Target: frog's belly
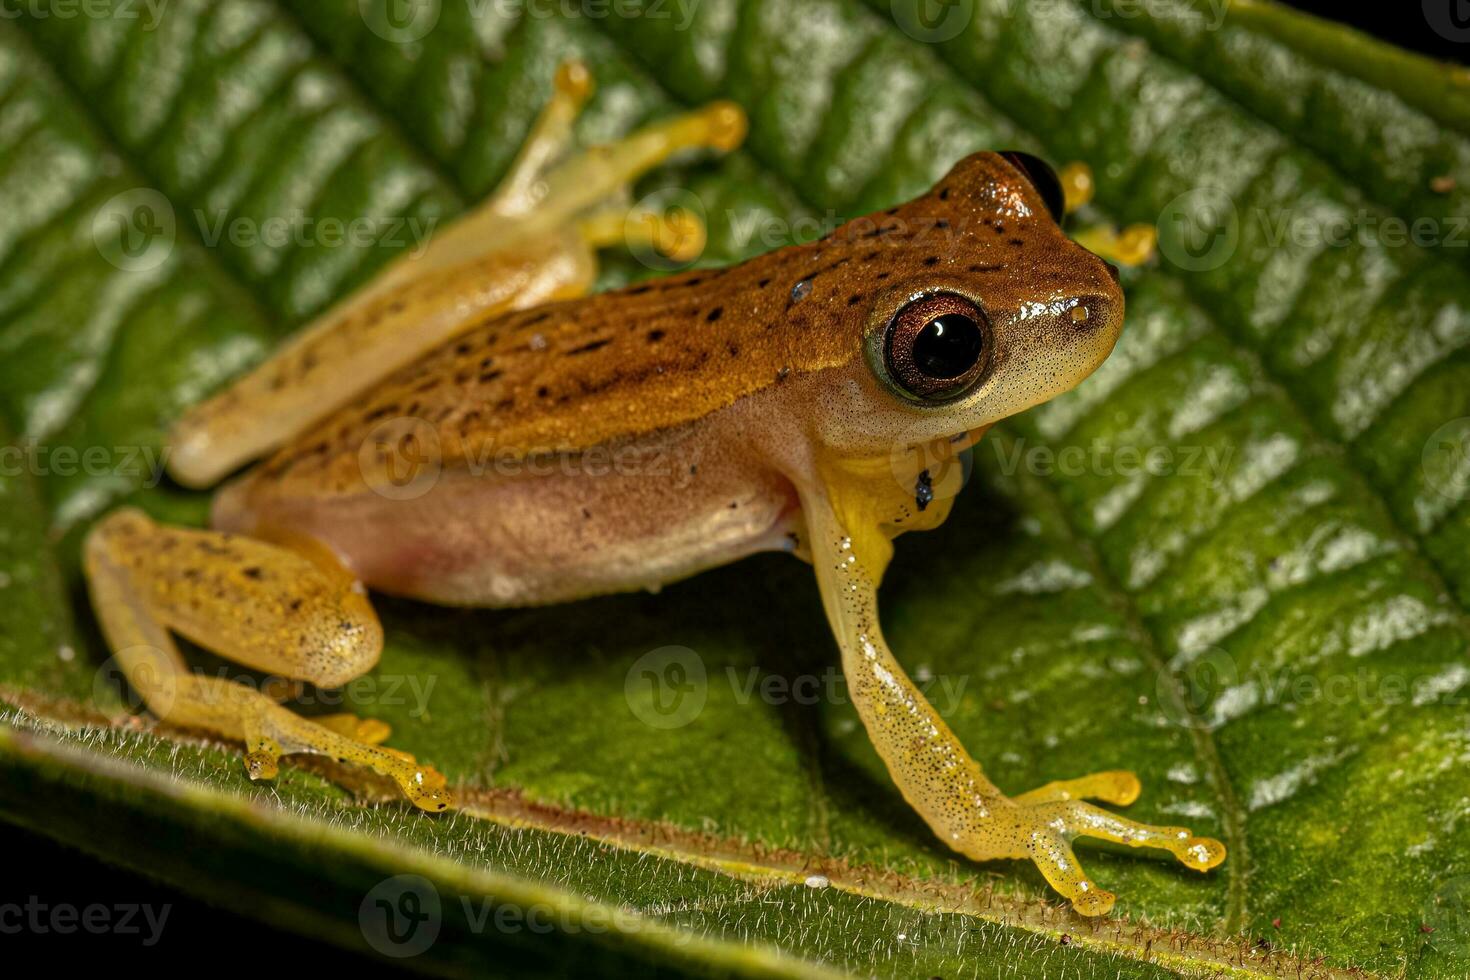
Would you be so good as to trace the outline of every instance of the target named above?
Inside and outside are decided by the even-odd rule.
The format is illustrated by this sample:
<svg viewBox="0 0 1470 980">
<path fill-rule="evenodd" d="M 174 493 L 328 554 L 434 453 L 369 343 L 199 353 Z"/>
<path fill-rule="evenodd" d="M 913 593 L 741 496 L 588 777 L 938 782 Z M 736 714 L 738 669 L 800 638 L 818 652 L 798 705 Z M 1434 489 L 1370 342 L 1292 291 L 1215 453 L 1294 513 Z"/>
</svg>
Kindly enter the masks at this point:
<svg viewBox="0 0 1470 980">
<path fill-rule="evenodd" d="M 702 458 L 696 465 L 685 462 L 601 465 L 570 459 L 548 460 L 534 472 L 444 471 L 427 487 L 389 488 L 387 494 L 370 489 L 318 498 L 281 498 L 262 487 L 227 488 L 216 503 L 214 523 L 219 528 L 263 535 L 303 534 L 327 544 L 371 589 L 446 604 L 481 606 L 536 605 L 661 585 L 760 551 L 791 548 L 798 514 L 795 491 L 779 474 L 730 460 Z"/>
</svg>

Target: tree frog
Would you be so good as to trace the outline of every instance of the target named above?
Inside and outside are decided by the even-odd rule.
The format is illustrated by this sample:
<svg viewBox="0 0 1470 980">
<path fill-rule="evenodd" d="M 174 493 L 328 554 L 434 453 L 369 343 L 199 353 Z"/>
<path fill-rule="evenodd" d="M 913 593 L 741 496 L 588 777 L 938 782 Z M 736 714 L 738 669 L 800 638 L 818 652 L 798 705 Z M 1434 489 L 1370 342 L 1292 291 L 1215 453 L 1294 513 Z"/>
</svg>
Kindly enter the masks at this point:
<svg viewBox="0 0 1470 980">
<path fill-rule="evenodd" d="M 1201 872 L 1224 860 L 1224 846 L 1180 828 L 1141 825 L 1084 801 L 1127 805 L 1140 793 L 1137 777 L 1123 770 L 1084 775 L 1009 797 L 991 783 L 889 651 L 878 623 L 877 590 L 897 534 L 942 523 L 961 475 L 959 455 L 995 422 L 1070 389 L 1106 359 L 1121 331 L 1124 301 L 1115 268 L 1068 238 L 1059 227 L 1064 189 L 1051 169 L 1025 154 L 975 153 L 917 200 L 729 268 L 697 269 L 591 296 L 598 247 L 623 243 L 677 256 L 699 250 L 703 228 L 686 210 L 644 215 L 628 206 L 630 182 L 674 153 L 696 147 L 731 150 L 745 135 L 740 108 L 719 102 L 586 152 L 569 151 L 572 124 L 593 86 L 586 66 L 569 61 L 504 182 L 486 202 L 318 319 L 252 372 L 184 416 L 171 434 L 170 471 L 180 483 L 201 488 L 262 457 L 216 493 L 209 530 L 165 526 L 130 508 L 107 515 L 85 539 L 84 569 L 106 639 L 130 682 L 160 719 L 244 742 L 249 776 L 271 778 L 281 755 L 312 752 L 369 768 L 395 781 L 418 808 L 443 811 L 453 803 L 442 774 L 382 744 L 387 726 L 344 714 L 306 720 L 260 690 L 190 672 L 171 633 L 253 668 L 332 688 L 373 668 L 384 637 L 366 590 L 459 606 L 529 606 L 660 585 L 762 550 L 787 550 L 813 564 L 854 705 L 898 789 L 946 845 L 973 859 L 1029 858 L 1082 915 L 1107 913 L 1115 899 L 1083 873 L 1070 845 L 1080 835 L 1166 850 Z"/>
</svg>

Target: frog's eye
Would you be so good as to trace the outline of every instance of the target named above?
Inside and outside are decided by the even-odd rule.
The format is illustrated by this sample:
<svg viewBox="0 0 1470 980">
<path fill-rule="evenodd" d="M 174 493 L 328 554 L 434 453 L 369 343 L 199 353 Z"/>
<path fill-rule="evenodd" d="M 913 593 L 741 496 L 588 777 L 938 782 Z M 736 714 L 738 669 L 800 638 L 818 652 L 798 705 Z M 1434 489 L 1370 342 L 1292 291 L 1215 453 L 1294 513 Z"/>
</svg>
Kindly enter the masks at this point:
<svg viewBox="0 0 1470 980">
<path fill-rule="evenodd" d="M 884 358 L 889 375 L 909 396 L 926 401 L 939 401 L 954 397 L 973 385 L 985 374 L 990 358 L 990 329 L 988 320 L 978 305 L 965 297 L 950 293 L 939 293 L 913 300 L 896 314 L 888 325 L 884 343 Z"/>
<path fill-rule="evenodd" d="M 1000 155 L 1027 176 L 1034 188 L 1042 199 L 1054 220 L 1060 225 L 1065 215 L 1065 196 L 1061 182 L 1055 170 L 1045 161 L 1031 154 L 1019 151 L 1004 151 Z"/>
</svg>

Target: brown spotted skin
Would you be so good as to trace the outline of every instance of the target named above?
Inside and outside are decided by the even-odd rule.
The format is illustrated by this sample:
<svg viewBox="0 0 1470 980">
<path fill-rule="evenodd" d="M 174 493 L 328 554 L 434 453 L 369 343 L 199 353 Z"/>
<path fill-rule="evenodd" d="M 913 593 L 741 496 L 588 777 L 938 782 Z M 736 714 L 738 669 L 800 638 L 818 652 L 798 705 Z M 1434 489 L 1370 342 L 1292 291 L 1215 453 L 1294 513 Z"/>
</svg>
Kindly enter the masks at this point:
<svg viewBox="0 0 1470 980">
<path fill-rule="evenodd" d="M 963 279 L 994 310 L 1007 310 L 1058 292 L 1118 294 L 1102 263 L 1064 238 L 1025 179 L 998 155 L 985 153 L 963 160 L 930 193 L 898 208 L 846 223 L 823 240 L 778 250 L 730 268 L 687 272 L 605 293 L 495 317 L 429 354 L 279 451 L 258 471 L 256 492 L 285 494 L 351 492 L 361 486 L 359 448 L 381 421 L 409 415 L 435 426 L 446 465 L 493 450 L 526 454 L 581 449 L 693 422 L 764 389 L 862 357 L 865 331 L 876 296 L 893 287 L 916 290 L 939 275 Z M 996 202 L 1022 194 L 1031 203 L 1031 213 L 1017 218 Z"/>
<path fill-rule="evenodd" d="M 1106 265 L 1065 237 L 1024 175 L 998 155 L 985 153 L 963 160 L 929 193 L 901 207 L 846 223 L 822 240 L 773 252 L 728 269 L 694 271 L 590 297 L 495 316 L 466 330 L 299 437 L 217 496 L 213 523 L 221 529 L 259 535 L 294 534 L 318 540 L 373 589 L 439 602 L 468 605 L 529 605 L 661 584 L 763 549 L 792 547 L 801 530 L 798 486 L 817 479 L 817 457 L 830 456 L 882 475 L 884 523 L 897 530 L 934 526 L 948 513 L 947 503 L 916 513 L 914 484 L 923 465 L 888 464 L 893 453 L 981 428 L 1074 386 L 1107 356 L 1121 326 L 1122 297 Z M 895 390 L 873 358 L 889 321 L 909 300 L 933 291 L 964 293 L 985 309 L 994 337 L 988 377 L 961 398 L 942 405 L 917 404 Z M 625 463 L 613 473 L 592 478 L 579 460 L 607 449 Z M 532 475 L 504 460 L 559 461 Z M 1081 325 L 1065 315 L 1078 304 L 1090 312 Z M 402 493 L 404 477 L 429 480 Z"/>
</svg>

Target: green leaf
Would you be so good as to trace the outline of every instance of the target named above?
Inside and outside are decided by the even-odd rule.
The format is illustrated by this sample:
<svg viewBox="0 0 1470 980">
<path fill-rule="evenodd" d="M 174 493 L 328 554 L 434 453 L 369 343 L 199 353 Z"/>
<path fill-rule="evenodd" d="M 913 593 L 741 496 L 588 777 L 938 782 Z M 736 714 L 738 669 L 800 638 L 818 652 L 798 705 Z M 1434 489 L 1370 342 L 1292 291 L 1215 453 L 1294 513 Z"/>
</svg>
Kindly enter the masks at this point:
<svg viewBox="0 0 1470 980">
<path fill-rule="evenodd" d="M 1470 209 L 1470 124 L 1464 75 L 1268 4 L 958 3 L 959 20 L 916 20 L 913 0 L 645 0 L 612 5 L 421 3 L 436 21 L 387 21 L 378 0 L 182 0 L 90 6 L 39 0 L 0 27 L 0 512 L 0 690 L 11 707 L 0 727 L 0 815 L 285 927 L 360 946 L 359 912 L 385 878 L 421 874 L 441 899 L 440 937 L 414 962 L 449 971 L 655 967 L 669 972 L 1017 976 L 1462 976 L 1470 969 L 1467 662 L 1470 592 L 1470 291 L 1461 225 Z M 1077 391 L 1006 424 L 977 449 L 975 478 L 944 529 L 902 540 L 882 598 L 891 643 L 998 785 L 1012 792 L 1095 769 L 1135 768 L 1146 789 L 1131 813 L 1222 837 L 1231 857 L 1208 877 L 1132 852 L 1084 850 L 1090 872 L 1121 896 L 1115 921 L 1087 924 L 1056 908 L 1029 864 L 967 864 L 942 847 L 898 797 L 844 699 L 810 571 L 782 556 L 749 560 L 663 591 L 544 610 L 473 613 L 381 600 L 389 642 L 379 669 L 347 693 L 353 710 L 392 722 L 394 745 L 434 762 L 462 787 L 470 809 L 438 820 L 344 791 L 319 767 L 288 768 L 276 785 L 249 785 L 235 750 L 125 719 L 128 699 L 113 681 L 77 575 L 79 537 L 98 515 L 126 500 L 168 520 L 202 523 L 208 500 L 155 479 L 166 424 L 433 227 L 487 194 L 508 165 L 562 58 L 591 61 L 600 85 L 578 135 L 593 142 L 714 96 L 739 100 L 754 124 L 743 151 L 651 176 L 698 193 L 712 221 L 708 264 L 731 262 L 921 191 L 967 151 L 1018 146 L 1094 167 L 1099 199 L 1084 220 L 1159 223 L 1164 255 L 1126 278 L 1129 328 L 1112 359 Z M 673 730 L 640 721 L 639 658 L 670 645 L 689 649 L 704 672 L 702 710 Z M 274 241 L 234 231 L 366 218 L 374 239 L 327 247 L 315 230 Z M 545 913 L 550 930 L 493 925 L 499 907 Z M 1344 222 L 1354 235 L 1328 243 L 1291 232 Z M 1222 242 L 1187 234 L 1206 203 Z M 1390 243 L 1395 221 L 1436 233 Z M 639 268 L 610 256 L 604 285 Z"/>
</svg>

